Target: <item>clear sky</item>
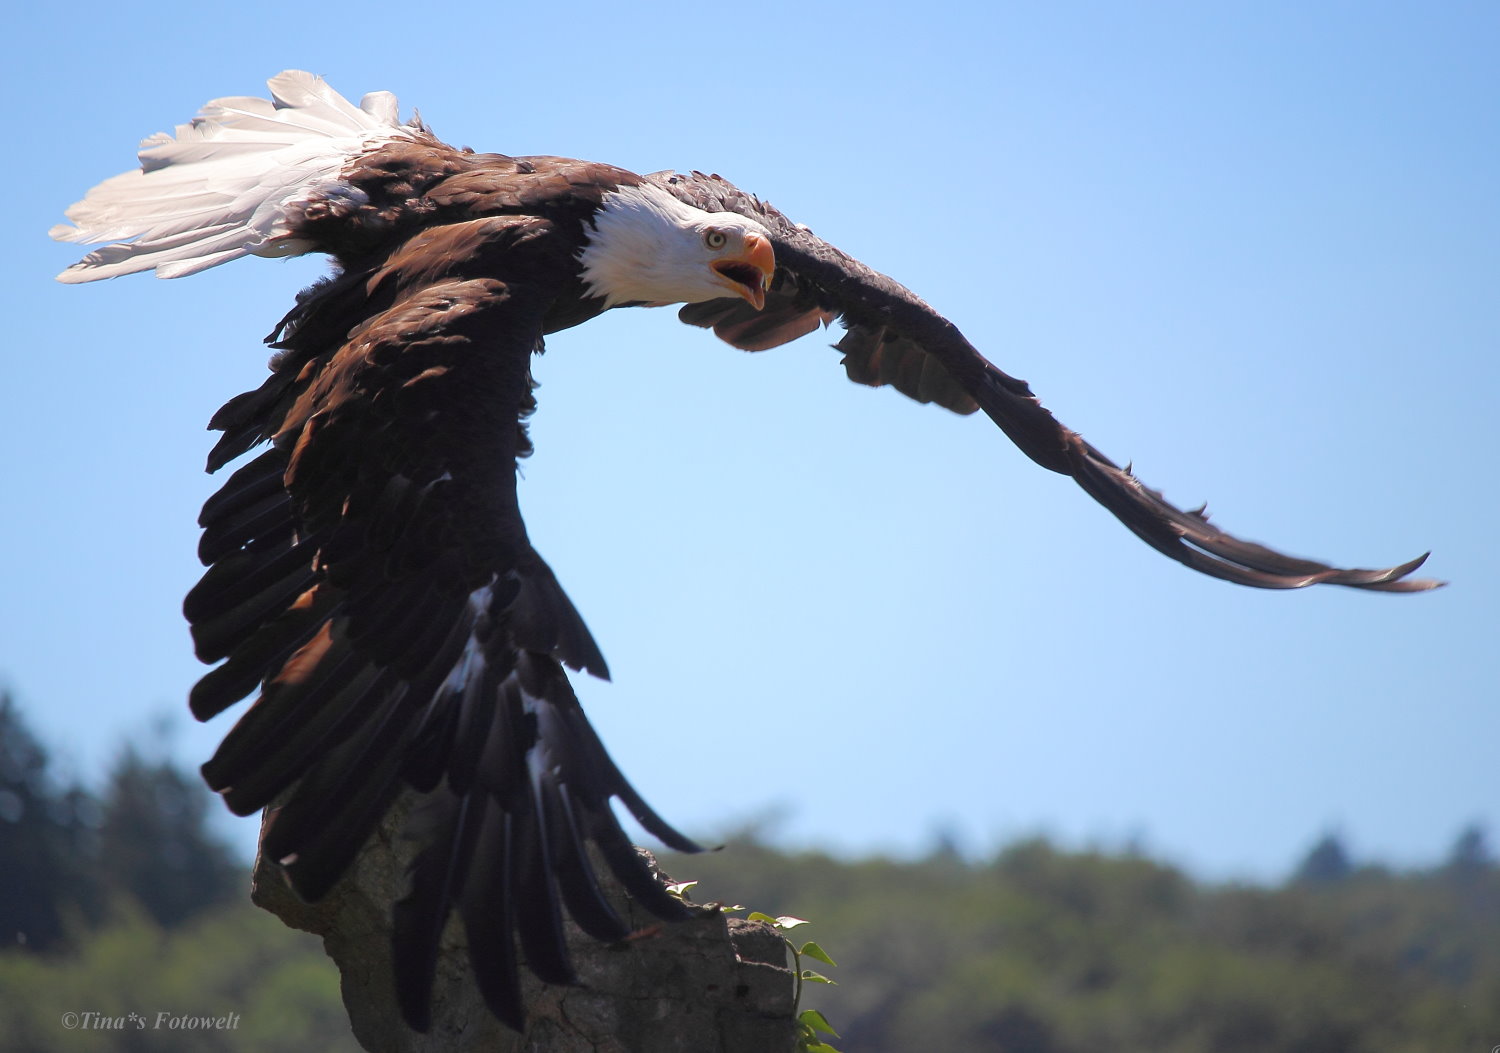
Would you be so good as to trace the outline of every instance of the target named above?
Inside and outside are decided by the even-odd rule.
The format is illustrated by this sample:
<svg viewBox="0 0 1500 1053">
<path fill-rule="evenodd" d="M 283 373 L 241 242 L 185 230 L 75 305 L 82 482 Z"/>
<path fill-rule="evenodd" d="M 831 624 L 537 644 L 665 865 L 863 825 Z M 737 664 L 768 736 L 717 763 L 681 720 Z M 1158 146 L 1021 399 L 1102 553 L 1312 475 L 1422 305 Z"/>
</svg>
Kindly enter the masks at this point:
<svg viewBox="0 0 1500 1053">
<path fill-rule="evenodd" d="M 847 383 L 826 333 L 759 356 L 736 351 L 660 310 L 620 312 L 550 340 L 521 497 L 533 537 L 591 624 L 616 678 L 578 688 L 616 760 L 658 809 L 699 837 L 766 814 L 787 843 L 851 852 L 923 852 L 943 827 L 974 853 L 1037 831 L 1075 845 L 1129 841 L 1210 877 L 1280 877 L 1323 831 L 1340 831 L 1356 856 L 1407 865 L 1439 859 L 1463 825 L 1480 820 L 1500 839 L 1500 569 L 1495 455 L 1500 367 L 1500 8 L 1493 3 L 1061 3 L 1045 5 L 630 5 L 470 3 L 216 8 L 170 0 L 149 6 L 29 5 L 12 16 L 2 75 L 10 108 L 3 270 L 7 315 L 0 407 L 0 674 L 72 773 L 96 780 L 125 736 L 158 737 L 187 765 L 202 761 L 229 725 L 194 726 L 183 701 L 197 673 L 178 605 L 199 571 L 193 556 L 211 411 L 264 375 L 263 336 L 322 264 L 249 260 L 177 282 L 138 277 L 76 288 L 51 281 L 78 253 L 44 234 L 93 183 L 133 165 L 135 143 L 219 95 L 262 94 L 266 77 L 287 66 L 318 71 L 347 95 L 388 88 L 451 141 L 484 150 L 581 156 L 644 171 L 673 167 L 718 171 L 924 296 L 1067 423 L 1185 507 L 1206 500 L 1220 525 L 1295 553 L 1352 565 L 1388 565 L 1432 548 L 1430 570 L 1453 586 L 1420 596 L 1252 591 L 1196 576 L 1145 547 L 1076 487 L 1026 461 L 992 425 Z"/>
</svg>

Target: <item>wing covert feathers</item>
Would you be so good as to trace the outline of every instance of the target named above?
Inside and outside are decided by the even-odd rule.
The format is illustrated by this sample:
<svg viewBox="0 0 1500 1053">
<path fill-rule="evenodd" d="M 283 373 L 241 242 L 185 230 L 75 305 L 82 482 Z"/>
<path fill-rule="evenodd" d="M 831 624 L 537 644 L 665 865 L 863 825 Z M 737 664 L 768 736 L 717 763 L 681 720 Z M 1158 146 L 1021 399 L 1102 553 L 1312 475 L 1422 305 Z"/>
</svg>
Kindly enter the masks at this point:
<svg viewBox="0 0 1500 1053">
<path fill-rule="evenodd" d="M 1288 555 L 1226 533 L 1209 522 L 1205 512 L 1180 510 L 1055 419 L 1023 381 L 1005 374 L 981 355 L 954 325 L 903 286 L 842 253 L 767 204 L 713 174 L 662 172 L 646 177 L 688 203 L 710 211 L 729 210 L 758 220 L 769 229 L 779 266 L 763 319 L 756 319 L 739 301 L 719 300 L 685 306 L 679 316 L 687 323 L 711 328 L 730 344 L 748 350 L 768 349 L 839 317 L 847 331 L 837 345 L 850 379 L 867 386 L 888 384 L 919 402 L 933 402 L 962 414 L 982 409 L 1028 457 L 1045 468 L 1069 476 L 1148 545 L 1196 571 L 1242 585 L 1272 589 L 1290 589 L 1329 583 L 1373 591 L 1414 592 L 1439 587 L 1443 582 L 1409 577 L 1427 556 L 1384 569 L 1345 569 Z"/>
</svg>

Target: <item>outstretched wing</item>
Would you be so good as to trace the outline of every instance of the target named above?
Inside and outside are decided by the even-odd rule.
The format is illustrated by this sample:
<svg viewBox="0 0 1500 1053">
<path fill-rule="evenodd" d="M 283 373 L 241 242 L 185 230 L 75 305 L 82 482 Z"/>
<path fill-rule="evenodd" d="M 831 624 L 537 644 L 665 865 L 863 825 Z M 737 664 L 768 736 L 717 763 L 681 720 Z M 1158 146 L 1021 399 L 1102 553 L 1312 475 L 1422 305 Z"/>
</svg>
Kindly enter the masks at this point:
<svg viewBox="0 0 1500 1053">
<path fill-rule="evenodd" d="M 521 1027 L 515 944 L 542 980 L 566 983 L 573 978 L 561 936 L 563 905 L 588 933 L 605 940 L 623 939 L 629 930 L 600 894 L 585 846 L 592 841 L 630 893 L 664 919 L 687 912 L 652 879 L 610 810 L 618 797 L 648 830 L 674 848 L 696 849 L 645 805 L 612 763 L 574 698 L 563 665 L 606 676 L 605 663 L 580 617 L 528 540 L 517 503 L 514 464 L 530 450 L 523 421 L 533 407 L 530 363 L 555 294 L 543 283 L 464 274 L 465 263 L 506 241 L 545 238 L 542 220 L 501 215 L 428 231 L 422 250 L 315 286 L 283 324 L 273 374 L 261 388 L 230 401 L 211 423 L 226 434 L 209 459 L 213 471 L 268 438 L 273 445 L 235 472 L 203 509 L 200 555 L 210 569 L 184 603 L 200 659 L 223 662 L 197 685 L 190 700 L 195 716 L 206 720 L 258 689 L 259 693 L 203 771 L 239 815 L 282 801 L 261 846 L 306 900 L 330 890 L 404 785 L 429 794 L 411 821 L 425 848 L 413 863 L 410 894 L 396 907 L 396 957 L 402 1013 L 424 1029 L 438 937 L 451 910 L 463 915 L 477 982 L 499 1018 Z"/>
<path fill-rule="evenodd" d="M 1180 510 L 1053 417 L 1022 380 L 1007 375 L 982 356 L 949 321 L 900 284 L 854 260 L 760 200 L 716 176 L 663 172 L 647 177 L 686 202 L 711 211 L 732 211 L 757 219 L 770 230 L 779 268 L 763 313 L 741 300 L 723 299 L 685 306 L 679 314 L 684 322 L 710 328 L 733 346 L 754 351 L 777 346 L 840 318 L 847 330 L 837 346 L 850 379 L 864 385 L 890 385 L 912 398 L 967 414 L 981 408 L 1025 454 L 1041 466 L 1070 477 L 1153 548 L 1197 571 L 1243 585 L 1282 590 L 1329 583 L 1377 591 L 1408 592 L 1436 588 L 1442 582 L 1408 577 L 1427 556 L 1386 569 L 1345 569 L 1288 555 L 1227 533 L 1210 523 L 1204 509 Z"/>
</svg>

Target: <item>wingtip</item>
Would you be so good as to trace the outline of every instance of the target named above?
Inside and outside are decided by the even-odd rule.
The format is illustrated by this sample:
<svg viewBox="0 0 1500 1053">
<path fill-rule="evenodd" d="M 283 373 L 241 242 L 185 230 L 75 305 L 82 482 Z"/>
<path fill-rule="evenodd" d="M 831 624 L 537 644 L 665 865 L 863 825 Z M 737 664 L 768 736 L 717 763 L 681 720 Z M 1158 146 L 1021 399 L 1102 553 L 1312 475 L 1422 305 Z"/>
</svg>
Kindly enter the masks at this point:
<svg viewBox="0 0 1500 1053">
<path fill-rule="evenodd" d="M 1375 591 L 1406 592 L 1419 592 L 1434 591 L 1448 586 L 1449 582 L 1441 579 L 1427 578 L 1414 579 L 1407 576 L 1423 565 L 1432 554 L 1430 550 L 1412 560 L 1391 569 L 1383 581 L 1373 583 L 1367 587 Z"/>
<path fill-rule="evenodd" d="M 1424 565 L 1432 554 L 1430 550 L 1409 561 L 1392 568 L 1387 571 L 1378 585 L 1387 586 L 1386 591 L 1396 591 L 1409 592 L 1430 591 L 1447 586 L 1448 582 L 1440 579 L 1425 578 L 1413 579 L 1408 576 Z"/>
</svg>

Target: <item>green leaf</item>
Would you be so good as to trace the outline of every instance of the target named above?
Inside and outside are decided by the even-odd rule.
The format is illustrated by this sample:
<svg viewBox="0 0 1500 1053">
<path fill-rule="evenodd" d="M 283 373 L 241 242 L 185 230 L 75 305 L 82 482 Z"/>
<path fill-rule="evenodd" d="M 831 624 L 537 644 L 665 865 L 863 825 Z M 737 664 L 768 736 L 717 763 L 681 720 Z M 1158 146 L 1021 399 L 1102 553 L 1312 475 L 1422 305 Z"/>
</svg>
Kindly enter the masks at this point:
<svg viewBox="0 0 1500 1053">
<path fill-rule="evenodd" d="M 840 1037 L 823 1015 L 818 1010 L 808 1009 L 799 1014 L 798 1021 L 810 1028 L 835 1036 Z"/>
<path fill-rule="evenodd" d="M 833 985 L 837 985 L 836 981 L 834 981 L 822 974 L 812 970 L 803 970 L 800 977 L 804 980 Z"/>
<path fill-rule="evenodd" d="M 669 893 L 680 898 L 684 897 L 686 893 L 698 884 L 697 880 L 686 881 L 668 884 L 666 887 Z"/>
<path fill-rule="evenodd" d="M 837 966 L 836 962 L 815 942 L 809 941 L 798 950 L 798 954 L 818 960 L 830 966 Z"/>
<path fill-rule="evenodd" d="M 807 920 L 789 916 L 779 916 L 773 921 L 777 928 L 787 930 L 794 928 L 801 925 L 808 924 Z"/>
<path fill-rule="evenodd" d="M 747 916 L 749 921 L 758 921 L 767 923 L 774 926 L 777 925 L 777 919 L 760 912 L 752 912 Z"/>
<path fill-rule="evenodd" d="M 822 1042 L 816 1042 L 802 1047 L 803 1053 L 841 1053 L 836 1048 Z"/>
</svg>

